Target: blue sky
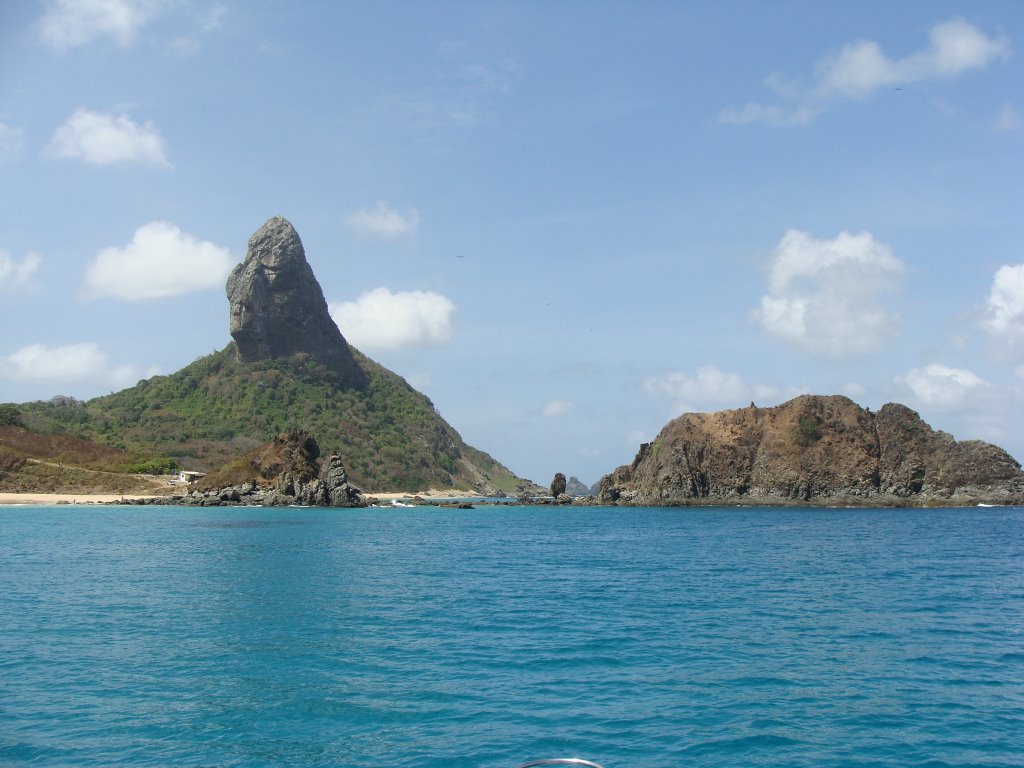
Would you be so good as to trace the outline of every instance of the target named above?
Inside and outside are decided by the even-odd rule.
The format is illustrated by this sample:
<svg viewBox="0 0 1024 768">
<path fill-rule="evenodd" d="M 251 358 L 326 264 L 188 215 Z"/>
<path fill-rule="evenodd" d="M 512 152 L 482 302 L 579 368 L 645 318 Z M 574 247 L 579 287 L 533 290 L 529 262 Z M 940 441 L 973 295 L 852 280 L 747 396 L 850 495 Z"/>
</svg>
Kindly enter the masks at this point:
<svg viewBox="0 0 1024 768">
<path fill-rule="evenodd" d="M 414 2 L 373 3 L 173 0 L 54 0 L 0 5 L 0 402 L 104 394 L 156 373 L 170 373 L 229 342 L 224 281 L 253 231 L 274 214 L 293 221 L 341 330 L 352 343 L 423 390 L 465 438 L 525 476 L 545 484 L 557 470 L 592 484 L 682 411 L 777 404 L 800 392 L 843 393 L 869 408 L 901 401 L 959 439 L 986 438 L 1024 459 L 1024 88 L 1024 5 L 1018 2 L 782 3 Z"/>
</svg>

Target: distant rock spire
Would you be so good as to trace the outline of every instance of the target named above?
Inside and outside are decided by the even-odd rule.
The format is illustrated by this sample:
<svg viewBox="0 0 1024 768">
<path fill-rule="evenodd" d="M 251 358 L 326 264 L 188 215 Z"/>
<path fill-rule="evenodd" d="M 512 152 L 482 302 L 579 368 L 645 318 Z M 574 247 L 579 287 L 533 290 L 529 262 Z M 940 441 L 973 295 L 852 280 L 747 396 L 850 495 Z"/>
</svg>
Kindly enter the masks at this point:
<svg viewBox="0 0 1024 768">
<path fill-rule="evenodd" d="M 362 386 L 366 377 L 356 362 L 349 346 L 330 315 L 322 290 L 306 260 L 303 245 L 293 225 L 282 217 L 273 217 L 251 236 L 244 262 L 236 266 L 228 277 L 226 291 L 230 307 L 230 332 L 237 346 L 240 359 L 249 362 L 286 357 L 301 353 L 307 354 L 339 374 L 351 386 Z"/>
</svg>

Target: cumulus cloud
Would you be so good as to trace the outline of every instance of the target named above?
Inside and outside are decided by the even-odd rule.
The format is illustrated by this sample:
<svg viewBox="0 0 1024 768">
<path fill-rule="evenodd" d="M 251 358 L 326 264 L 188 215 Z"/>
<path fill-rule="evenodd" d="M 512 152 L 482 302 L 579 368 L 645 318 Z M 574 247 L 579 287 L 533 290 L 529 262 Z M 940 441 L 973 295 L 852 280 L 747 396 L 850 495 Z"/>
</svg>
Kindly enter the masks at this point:
<svg viewBox="0 0 1024 768">
<path fill-rule="evenodd" d="M 753 317 L 772 335 L 824 357 L 840 358 L 861 355 L 874 351 L 893 331 L 899 319 L 882 305 L 883 294 L 897 286 L 902 276 L 903 264 L 888 247 L 866 232 L 854 235 L 843 231 L 833 240 L 819 240 L 802 231 L 791 229 L 784 236 L 774 251 L 769 270 L 769 287 Z"/>
<path fill-rule="evenodd" d="M 30 253 L 18 263 L 8 252 L 0 250 L 0 291 L 12 291 L 26 288 L 30 283 L 31 278 L 38 268 L 42 261 L 42 257 L 35 253 Z"/>
<path fill-rule="evenodd" d="M 109 38 L 123 48 L 133 43 L 140 29 L 154 19 L 168 4 L 165 0 L 54 0 L 49 3 L 45 13 L 38 23 L 38 33 L 43 42 L 57 50 L 64 50 L 88 44 L 96 39 Z"/>
<path fill-rule="evenodd" d="M 21 152 L 23 141 L 23 131 L 19 129 L 0 122 L 0 162 L 17 157 Z"/>
<path fill-rule="evenodd" d="M 23 381 L 50 382 L 65 384 L 100 384 L 106 386 L 122 387 L 130 385 L 140 378 L 138 370 L 132 365 L 112 365 L 107 353 L 94 343 L 82 343 L 50 348 L 41 344 L 29 345 L 0 358 L 0 375 L 8 379 Z M 155 369 L 146 375 L 156 374 Z"/>
<path fill-rule="evenodd" d="M 776 388 L 747 385 L 738 374 L 722 372 L 715 364 L 699 367 L 696 372 L 675 371 L 645 379 L 642 386 L 646 393 L 668 397 L 674 402 L 674 412 L 681 413 L 707 408 L 740 407 L 748 402 L 774 398 L 780 393 Z"/>
<path fill-rule="evenodd" d="M 927 79 L 952 78 L 971 70 L 983 69 L 993 60 L 1008 57 L 1011 49 L 1007 40 L 990 38 L 963 19 L 953 19 L 934 26 L 930 32 L 930 44 L 928 48 L 901 59 L 889 59 L 875 41 L 859 41 L 846 45 L 839 54 L 825 59 L 817 65 L 817 90 L 826 95 L 837 94 L 849 97 L 863 97 L 882 87 L 912 83 Z"/>
<path fill-rule="evenodd" d="M 395 349 L 434 346 L 445 343 L 451 338 L 453 326 L 452 319 L 456 306 L 447 297 L 433 292 L 417 291 L 392 293 L 389 289 L 382 287 L 364 293 L 352 302 L 332 303 L 329 307 L 331 315 L 348 341 L 361 349 Z"/>
<path fill-rule="evenodd" d="M 149 121 L 139 126 L 126 115 L 109 115 L 80 108 L 55 132 L 47 148 L 48 153 L 55 157 L 80 160 L 94 165 L 145 164 L 170 168 L 163 139 L 156 127 Z"/>
<path fill-rule="evenodd" d="M 405 215 L 392 207 L 387 201 L 378 201 L 374 207 L 358 210 L 348 216 L 345 222 L 349 227 L 361 235 L 390 239 L 415 233 L 419 223 L 419 212 L 414 208 L 410 208 Z"/>
<path fill-rule="evenodd" d="M 740 109 L 729 107 L 720 112 L 721 122 L 740 123 L 760 122 L 776 125 L 788 125 L 808 122 L 823 110 L 826 104 L 833 99 L 864 99 L 881 88 L 903 86 L 926 80 L 951 79 L 973 70 L 982 70 L 995 60 L 1008 58 L 1012 50 L 1007 39 L 989 37 L 963 19 L 955 18 L 935 25 L 930 31 L 928 47 L 902 58 L 890 58 L 874 40 L 861 40 L 848 43 L 839 52 L 828 55 L 817 62 L 812 86 L 804 87 L 788 82 L 776 72 L 766 79 L 766 86 L 788 102 L 783 105 L 751 102 Z"/>
<path fill-rule="evenodd" d="M 921 368 L 912 369 L 902 376 L 896 378 L 896 382 L 905 386 L 909 389 L 917 403 L 925 407 L 950 408 L 960 405 L 973 393 L 987 386 L 986 382 L 969 370 L 949 367 L 941 364 L 931 364 Z"/>
<path fill-rule="evenodd" d="M 555 399 L 546 404 L 542 412 L 545 417 L 555 417 L 567 414 L 575 408 L 574 403 L 566 400 Z"/>
<path fill-rule="evenodd" d="M 999 268 L 995 274 L 988 298 L 984 327 L 993 334 L 1014 340 L 1024 339 L 1024 264 L 1012 266 L 1006 265 Z"/>
<path fill-rule="evenodd" d="M 178 295 L 208 288 L 221 287 L 234 262 L 228 249 L 206 241 L 200 241 L 170 223 L 154 221 L 138 228 L 129 243 L 122 248 L 112 247 L 102 249 L 86 270 L 82 296 L 86 298 L 114 297 L 129 300 L 144 300 Z"/>
</svg>

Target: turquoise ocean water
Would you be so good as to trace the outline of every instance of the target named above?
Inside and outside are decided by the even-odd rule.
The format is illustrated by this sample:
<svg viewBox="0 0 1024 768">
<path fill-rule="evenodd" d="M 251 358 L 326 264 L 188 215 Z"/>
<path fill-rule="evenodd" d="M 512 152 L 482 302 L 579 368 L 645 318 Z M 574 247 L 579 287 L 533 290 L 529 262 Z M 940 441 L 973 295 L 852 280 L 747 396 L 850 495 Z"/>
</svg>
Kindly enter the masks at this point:
<svg viewBox="0 0 1024 768">
<path fill-rule="evenodd" d="M 347 509 L 0 508 L 0 764 L 52 766 L 513 766 L 532 757 L 582 756 L 614 768 L 690 766 L 1024 766 L 1024 509 L 919 510 L 523 508 L 352 510 Z"/>
</svg>

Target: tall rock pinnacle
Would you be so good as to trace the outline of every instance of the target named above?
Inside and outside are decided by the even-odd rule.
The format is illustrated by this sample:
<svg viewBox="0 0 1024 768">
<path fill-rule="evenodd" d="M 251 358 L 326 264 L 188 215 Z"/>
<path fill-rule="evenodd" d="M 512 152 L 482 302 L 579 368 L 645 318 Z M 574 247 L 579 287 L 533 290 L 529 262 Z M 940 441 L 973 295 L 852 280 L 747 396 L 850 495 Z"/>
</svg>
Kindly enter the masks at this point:
<svg viewBox="0 0 1024 768">
<path fill-rule="evenodd" d="M 339 374 L 349 385 L 360 386 L 366 379 L 353 356 L 351 350 L 329 313 L 322 291 L 306 259 L 302 243 L 294 227 L 285 218 L 273 217 L 250 237 L 245 261 L 234 268 L 227 280 L 226 291 L 230 306 L 230 330 L 241 360 L 251 362 L 306 353 Z"/>
</svg>

